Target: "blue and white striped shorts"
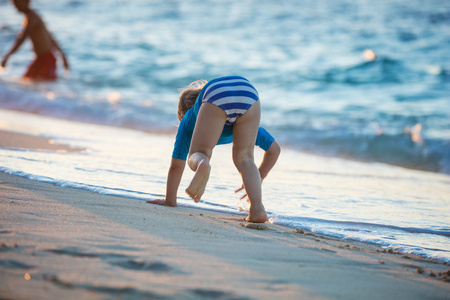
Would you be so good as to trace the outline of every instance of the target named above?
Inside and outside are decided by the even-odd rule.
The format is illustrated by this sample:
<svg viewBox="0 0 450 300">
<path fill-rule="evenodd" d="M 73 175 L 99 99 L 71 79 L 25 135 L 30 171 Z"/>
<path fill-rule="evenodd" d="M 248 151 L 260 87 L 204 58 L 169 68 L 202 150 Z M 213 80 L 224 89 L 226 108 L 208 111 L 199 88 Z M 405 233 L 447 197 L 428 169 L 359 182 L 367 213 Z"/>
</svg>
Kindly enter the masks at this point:
<svg viewBox="0 0 450 300">
<path fill-rule="evenodd" d="M 205 91 L 203 97 L 202 102 L 208 102 L 216 105 L 221 108 L 226 112 L 227 116 L 226 125 L 233 125 L 237 118 L 243 115 L 255 102 L 259 100 L 259 96 L 257 90 L 251 85 L 249 81 L 241 77 L 236 78 L 231 78 L 217 81 L 208 86 Z"/>
</svg>

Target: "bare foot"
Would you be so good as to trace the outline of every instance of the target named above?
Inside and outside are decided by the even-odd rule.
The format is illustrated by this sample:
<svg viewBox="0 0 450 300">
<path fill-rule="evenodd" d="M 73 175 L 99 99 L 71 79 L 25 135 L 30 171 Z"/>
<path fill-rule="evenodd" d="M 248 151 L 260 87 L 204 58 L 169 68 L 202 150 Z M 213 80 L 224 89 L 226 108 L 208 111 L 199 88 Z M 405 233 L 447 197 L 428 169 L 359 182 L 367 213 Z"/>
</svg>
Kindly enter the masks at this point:
<svg viewBox="0 0 450 300">
<path fill-rule="evenodd" d="M 250 212 L 248 216 L 245 220 L 249 222 L 256 223 L 265 223 L 267 220 L 267 215 L 265 211 L 264 207 L 258 208 L 254 208 L 250 207 Z"/>
<path fill-rule="evenodd" d="M 167 199 L 157 199 L 153 200 L 147 200 L 146 203 L 155 204 L 165 206 L 169 206 L 176 207 L 177 205 L 176 203 L 172 204 L 174 203 L 169 203 L 165 200 Z"/>
<path fill-rule="evenodd" d="M 195 174 L 190 184 L 186 190 L 186 192 L 195 202 L 199 202 L 204 192 L 209 178 L 210 172 L 210 166 L 208 162 L 204 160 L 204 161 L 200 162 L 197 169 Z"/>
</svg>

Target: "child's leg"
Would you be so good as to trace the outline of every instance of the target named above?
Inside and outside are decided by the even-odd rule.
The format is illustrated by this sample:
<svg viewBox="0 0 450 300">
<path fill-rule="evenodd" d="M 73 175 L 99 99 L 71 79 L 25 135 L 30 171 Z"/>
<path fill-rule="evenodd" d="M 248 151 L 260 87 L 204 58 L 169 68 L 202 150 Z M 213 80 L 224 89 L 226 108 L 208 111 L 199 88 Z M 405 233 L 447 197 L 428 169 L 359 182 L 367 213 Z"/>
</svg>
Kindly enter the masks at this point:
<svg viewBox="0 0 450 300">
<path fill-rule="evenodd" d="M 196 202 L 200 201 L 202 195 L 203 195 L 210 173 L 210 164 L 209 162 L 212 154 L 212 150 L 217 143 L 223 130 L 226 120 L 226 114 L 224 110 L 213 104 L 206 102 L 201 106 L 197 119 L 192 139 L 189 153 L 188 164 L 191 169 L 196 172 L 191 182 L 186 191 L 191 198 Z"/>
<path fill-rule="evenodd" d="M 259 171 L 254 161 L 254 151 L 255 143 L 260 122 L 260 101 L 257 101 L 246 113 L 237 119 L 233 127 L 233 159 L 234 163 L 242 177 L 245 189 L 247 193 L 251 203 L 249 216 L 247 217 L 247 221 L 258 223 L 263 223 L 268 219 L 262 202 L 261 179 Z"/>
</svg>

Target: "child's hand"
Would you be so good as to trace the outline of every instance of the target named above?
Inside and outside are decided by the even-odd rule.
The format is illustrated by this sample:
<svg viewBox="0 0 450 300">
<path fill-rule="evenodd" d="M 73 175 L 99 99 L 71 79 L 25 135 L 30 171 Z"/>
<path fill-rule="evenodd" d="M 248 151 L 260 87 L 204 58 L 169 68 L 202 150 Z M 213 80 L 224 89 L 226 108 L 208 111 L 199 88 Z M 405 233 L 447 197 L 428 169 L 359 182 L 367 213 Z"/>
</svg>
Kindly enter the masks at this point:
<svg viewBox="0 0 450 300">
<path fill-rule="evenodd" d="M 237 194 L 238 193 L 243 190 L 244 190 L 244 193 L 242 197 L 241 195 L 239 199 L 242 200 L 246 197 L 247 197 L 247 194 L 244 189 L 245 188 L 243 184 L 241 187 L 236 190 L 235 191 L 236 196 Z"/>
<path fill-rule="evenodd" d="M 248 212 L 250 208 L 250 203 L 245 189 L 243 185 L 239 188 L 240 189 L 235 190 L 236 202 L 240 211 L 246 211 Z"/>
<path fill-rule="evenodd" d="M 3 59 L 1 63 L 1 69 L 3 70 L 6 66 L 9 56 L 7 54 Z"/>
</svg>

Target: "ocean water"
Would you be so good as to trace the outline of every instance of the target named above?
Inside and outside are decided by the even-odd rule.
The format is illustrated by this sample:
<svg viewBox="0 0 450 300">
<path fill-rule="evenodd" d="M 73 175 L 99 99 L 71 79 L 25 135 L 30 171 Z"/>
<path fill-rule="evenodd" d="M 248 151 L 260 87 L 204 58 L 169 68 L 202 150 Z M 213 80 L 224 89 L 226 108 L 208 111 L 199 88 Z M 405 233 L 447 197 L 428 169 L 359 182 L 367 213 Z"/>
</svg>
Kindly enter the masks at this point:
<svg viewBox="0 0 450 300">
<path fill-rule="evenodd" d="M 159 198 L 164 191 L 165 178 L 176 126 L 176 106 L 178 90 L 195 80 L 235 74 L 248 78 L 258 89 L 262 105 L 262 125 L 282 144 L 283 153 L 273 175 L 264 184 L 265 202 L 274 223 L 296 226 L 339 237 L 372 242 L 402 250 L 449 261 L 450 209 L 450 35 L 450 2 L 437 0 L 321 1 L 224 0 L 220 1 L 150 1 L 146 0 L 64 1 L 33 0 L 32 5 L 40 14 L 67 54 L 72 72 L 66 73 L 59 67 L 60 79 L 57 83 L 26 84 L 19 81 L 32 57 L 29 41 L 11 58 L 7 67 L 0 75 L 0 108 L 11 112 L 1 114 L 0 125 L 16 124 L 12 129 L 57 137 L 59 141 L 91 149 L 80 154 L 55 154 L 15 149 L 0 149 L 1 167 L 3 171 L 59 184 L 145 199 Z M 224 159 L 216 161 L 215 169 L 230 175 L 222 182 L 212 180 L 202 208 L 237 211 L 233 190 L 239 183 L 231 165 L 222 166 L 229 158 L 229 149 L 220 147 Z M 7 0 L 0 0 L 0 55 L 8 51 L 21 27 L 22 17 Z M 137 141 L 150 140 L 141 147 L 128 148 L 122 145 Z M 57 119 L 62 121 L 13 113 L 14 110 Z M 156 139 L 165 146 L 155 149 L 151 139 Z M 193 205 L 189 199 L 181 198 L 183 205 Z M 79 123 L 65 123 L 68 119 Z"/>
</svg>

